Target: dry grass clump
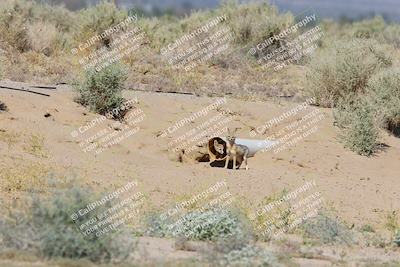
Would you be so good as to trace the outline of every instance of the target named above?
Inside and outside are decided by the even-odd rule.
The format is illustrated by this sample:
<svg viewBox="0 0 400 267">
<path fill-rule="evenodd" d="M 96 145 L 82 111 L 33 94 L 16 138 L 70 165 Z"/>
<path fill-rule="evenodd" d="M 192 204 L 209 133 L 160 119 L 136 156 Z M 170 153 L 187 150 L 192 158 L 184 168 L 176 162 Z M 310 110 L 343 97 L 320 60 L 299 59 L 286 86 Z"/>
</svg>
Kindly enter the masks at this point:
<svg viewBox="0 0 400 267">
<path fill-rule="evenodd" d="M 3 130 L 1 131 L 0 132 L 0 142 L 3 142 L 7 144 L 9 149 L 10 149 L 17 143 L 21 140 L 21 135 L 17 132 L 10 132 Z"/>
<path fill-rule="evenodd" d="M 44 138 L 40 135 L 33 135 L 29 137 L 28 143 L 24 148 L 25 151 L 37 157 L 43 158 L 47 157 L 47 154 L 45 150 L 44 143 Z"/>
<path fill-rule="evenodd" d="M 50 7 L 45 5 L 41 5 L 30 1 L 14 0 L 7 0 L 0 5 L 0 25 L 1 41 L 7 44 L 20 52 L 25 52 L 33 49 L 36 50 L 43 50 L 43 44 L 47 41 L 53 41 L 49 44 L 46 44 L 50 46 L 55 44 L 55 39 L 56 33 L 60 33 L 60 42 L 63 43 L 62 37 L 62 33 L 71 30 L 73 24 L 72 14 L 66 10 L 59 7 Z M 45 35 L 49 33 L 49 37 Z"/>
<path fill-rule="evenodd" d="M 47 188 L 47 179 L 46 177 L 49 170 L 44 164 L 38 163 L 32 163 L 27 165 L 19 164 L 12 168 L 4 168 L 0 170 L 1 183 L 0 183 L 2 191 L 11 192 L 19 191 L 32 192 L 44 192 Z"/>
<path fill-rule="evenodd" d="M 30 46 L 32 50 L 38 53 L 42 53 L 47 56 L 50 56 L 57 48 L 57 42 L 59 37 L 59 33 L 57 30 L 55 25 L 47 23 L 41 22 L 35 22 L 27 27 L 27 35 L 30 42 Z"/>
<path fill-rule="evenodd" d="M 74 14 L 61 7 L 51 6 L 39 4 L 31 1 L 13 0 L 6 0 L 0 4 L 0 47 L 4 53 L 4 65 L 7 66 L 4 71 L 4 75 L 6 78 L 18 81 L 37 81 L 45 83 L 59 81 L 68 72 L 73 73 L 73 66 L 70 59 L 65 56 L 65 49 L 70 48 L 70 36 L 76 22 L 74 18 Z"/>
</svg>

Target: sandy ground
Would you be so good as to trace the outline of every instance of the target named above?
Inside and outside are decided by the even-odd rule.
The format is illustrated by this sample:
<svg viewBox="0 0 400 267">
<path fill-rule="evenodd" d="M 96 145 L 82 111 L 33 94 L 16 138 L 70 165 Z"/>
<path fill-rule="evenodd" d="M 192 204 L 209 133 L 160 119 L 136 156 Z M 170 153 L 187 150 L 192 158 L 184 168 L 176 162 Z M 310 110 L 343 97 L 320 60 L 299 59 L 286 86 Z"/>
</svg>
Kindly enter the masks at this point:
<svg viewBox="0 0 400 267">
<path fill-rule="evenodd" d="M 28 93 L 0 89 L 0 100 L 8 105 L 9 111 L 0 113 L 0 172 L 2 184 L 6 179 L 5 175 L 23 167 L 38 164 L 51 171 L 54 177 L 76 177 L 80 182 L 102 191 L 116 189 L 132 181 L 138 181 L 140 191 L 146 195 L 146 208 L 166 209 L 178 200 L 187 199 L 220 181 L 225 180 L 230 191 L 241 205 L 249 207 L 250 211 L 255 211 L 263 199 L 284 189 L 293 190 L 314 179 L 324 199 L 324 207 L 335 211 L 348 224 L 357 227 L 370 223 L 376 229 L 384 229 L 385 218 L 391 211 L 400 209 L 400 185 L 398 181 L 400 168 L 400 139 L 382 132 L 382 140 L 385 145 L 382 151 L 369 158 L 360 156 L 343 148 L 337 137 L 339 132 L 334 125 L 331 110 L 308 107 L 306 113 L 318 109 L 324 116 L 317 124 L 317 130 L 286 150 L 277 153 L 273 151 L 259 152 L 249 160 L 249 170 L 228 170 L 220 168 L 212 168 L 209 164 L 177 160 L 177 156 L 168 150 L 168 143 L 217 114 L 214 110 L 166 136 L 161 135 L 162 131 L 216 101 L 216 98 L 171 94 L 162 94 L 128 91 L 124 92 L 124 98 L 139 100 L 127 116 L 140 109 L 144 115 L 144 120 L 135 124 L 140 130 L 99 154 L 94 151 L 84 152 L 79 142 L 109 126 L 112 132 L 120 132 L 124 125 L 108 119 L 97 124 L 85 133 L 79 133 L 79 129 L 99 117 L 73 101 L 74 93 L 68 86 L 59 86 L 57 90 L 35 89 L 52 95 L 48 97 Z M 262 139 L 299 120 L 305 113 L 300 113 L 274 126 L 264 134 L 250 135 L 251 130 L 299 105 L 289 101 L 250 102 L 227 98 L 226 103 L 217 108 L 235 114 L 228 126 L 232 128 L 238 127 L 237 136 L 241 138 Z M 332 256 L 332 249 L 324 249 L 325 258 L 310 260 L 300 258 L 295 261 L 302 266 L 330 266 L 331 261 L 340 261 L 339 254 Z M 173 241 L 155 241 L 150 239 L 146 241 L 161 247 L 163 251 L 155 254 L 160 259 L 166 252 L 171 260 L 184 258 L 196 252 L 169 252 Z M 388 259 L 397 259 L 398 253 L 388 257 L 382 249 L 376 251 L 346 252 L 349 260 L 365 255 L 384 256 Z M 24 196 L 24 192 L 8 191 L 2 188 L 1 199 L 7 201 Z M 168 242 L 162 247 L 161 242 Z"/>
<path fill-rule="evenodd" d="M 398 182 L 400 170 L 400 139 L 384 133 L 382 138 L 385 148 L 374 156 L 369 158 L 360 156 L 343 148 L 338 139 L 338 129 L 333 126 L 333 118 L 330 109 L 320 109 L 323 119 L 317 123 L 317 130 L 286 150 L 276 153 L 272 151 L 258 152 L 255 157 L 249 159 L 249 170 L 230 170 L 210 167 L 208 163 L 178 162 L 168 150 L 168 143 L 216 114 L 215 110 L 203 117 L 197 119 L 165 137 L 160 136 L 160 132 L 186 117 L 215 102 L 217 98 L 161 94 L 126 91 L 124 95 L 126 99 L 138 98 L 138 103 L 134 106 L 141 109 L 145 115 L 143 121 L 138 123 L 140 130 L 97 155 L 94 151 L 84 152 L 78 142 L 116 122 L 112 120 L 107 120 L 97 124 L 89 131 L 74 138 L 70 134 L 98 117 L 73 101 L 73 92 L 66 86 L 60 86 L 56 91 L 38 90 L 51 93 L 51 98 L 28 93 L 0 89 L 0 99 L 7 104 L 9 111 L 0 114 L 0 129 L 3 134 L 0 143 L 1 167 L 12 169 L 28 162 L 40 162 L 51 168 L 56 173 L 62 173 L 72 177 L 83 177 L 86 183 L 104 189 L 116 188 L 133 180 L 138 181 L 140 190 L 147 195 L 149 206 L 163 207 L 184 196 L 191 196 L 206 189 L 219 181 L 226 180 L 230 191 L 235 197 L 256 206 L 267 196 L 281 192 L 284 188 L 292 190 L 313 179 L 325 200 L 324 205 L 328 208 L 333 208 L 350 224 L 360 225 L 368 223 L 380 228 L 384 222 L 384 217 L 391 211 L 400 209 L 400 183 Z M 301 117 L 299 114 L 284 121 L 277 127 L 273 127 L 264 135 L 258 134 L 254 137 L 250 137 L 250 130 L 291 109 L 299 104 L 291 102 L 248 102 L 227 98 L 226 104 L 221 105 L 219 109 L 229 110 L 236 115 L 228 126 L 232 128 L 240 127 L 236 135 L 240 138 L 264 138 Z M 29 151 L 31 136 L 43 137 L 43 157 Z M 15 136 L 12 145 L 4 136 Z M 50 117 L 43 116 L 48 112 Z M 309 106 L 308 110 L 316 109 Z"/>
</svg>

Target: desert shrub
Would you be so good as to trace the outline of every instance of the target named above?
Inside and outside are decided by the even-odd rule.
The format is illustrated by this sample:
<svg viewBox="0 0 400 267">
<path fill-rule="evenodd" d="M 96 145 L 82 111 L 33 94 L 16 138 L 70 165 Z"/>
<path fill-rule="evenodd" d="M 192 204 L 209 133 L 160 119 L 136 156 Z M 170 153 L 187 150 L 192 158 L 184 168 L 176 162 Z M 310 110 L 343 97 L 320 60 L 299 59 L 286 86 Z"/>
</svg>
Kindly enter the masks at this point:
<svg viewBox="0 0 400 267">
<path fill-rule="evenodd" d="M 353 237 L 351 231 L 342 223 L 337 219 L 332 218 L 324 212 L 320 212 L 317 216 L 309 219 L 304 223 L 301 227 L 305 237 L 314 240 L 323 244 L 345 244 L 349 245 L 353 243 Z"/>
<path fill-rule="evenodd" d="M 400 227 L 400 223 L 399 221 L 397 212 L 395 210 L 387 214 L 386 219 L 385 227 L 389 230 L 393 232 L 397 231 Z"/>
<path fill-rule="evenodd" d="M 272 253 L 261 248 L 253 244 L 248 244 L 238 249 L 232 250 L 226 253 L 216 253 L 208 255 L 209 261 L 215 266 L 279 266 L 277 257 Z"/>
<path fill-rule="evenodd" d="M 400 118 L 400 69 L 386 69 L 372 76 L 368 82 L 364 94 L 356 97 L 351 96 L 343 97 L 337 102 L 334 114 L 336 121 L 339 127 L 343 128 L 342 139 L 347 147 L 359 154 L 369 156 L 376 150 L 379 136 L 379 128 L 383 127 L 391 131 L 397 135 L 399 134 Z"/>
<path fill-rule="evenodd" d="M 182 228 L 177 231 L 181 231 L 185 236 L 188 235 L 195 240 L 209 240 L 214 241 L 225 238 L 234 236 L 236 238 L 244 237 L 245 233 L 245 225 L 241 222 L 239 218 L 235 216 L 232 212 L 226 211 L 227 212 L 210 210 L 205 212 L 199 212 L 195 211 L 190 213 L 185 216 L 186 220 L 180 227 Z"/>
<path fill-rule="evenodd" d="M 90 191 L 79 188 L 74 188 L 69 190 L 61 192 L 56 192 L 54 196 L 50 199 L 40 199 L 34 196 L 32 201 L 25 209 L 19 208 L 11 208 L 7 211 L 2 213 L 3 217 L 0 217 L 0 249 L 4 250 L 11 249 L 24 250 L 29 249 L 44 257 L 49 258 L 61 257 L 74 259 L 85 258 L 95 262 L 107 262 L 111 261 L 122 260 L 129 256 L 135 243 L 133 237 L 127 230 L 122 227 L 118 232 L 110 232 L 103 236 L 91 235 L 85 236 L 77 230 L 78 226 L 86 221 L 83 215 L 74 222 L 70 216 L 86 205 L 93 202 L 96 195 Z M 91 212 L 96 216 L 105 210 L 107 205 L 99 207 Z"/>
<path fill-rule="evenodd" d="M 257 3 L 239 4 L 236 2 L 228 2 L 221 6 L 219 13 L 227 15 L 227 23 L 231 28 L 235 34 L 236 37 L 235 42 L 241 45 L 250 43 L 254 45 L 269 37 L 273 36 L 275 34 L 279 34 L 279 32 L 290 26 L 293 21 L 293 17 L 290 13 L 284 14 L 279 14 L 277 8 L 267 3 Z"/>
<path fill-rule="evenodd" d="M 32 1 L 14 0 L 6 0 L 0 7 L 0 26 L 1 39 L 20 52 L 25 52 L 31 50 L 31 48 L 38 49 L 38 44 L 42 44 L 39 50 L 43 50 L 45 44 L 51 48 L 55 48 L 57 44 L 63 45 L 66 41 L 63 37 L 62 33 L 70 31 L 75 25 L 72 13 L 61 7 L 51 7 L 47 5 L 38 4 Z M 46 44 L 49 40 L 50 43 Z"/>
<path fill-rule="evenodd" d="M 370 224 L 365 224 L 359 229 L 363 232 L 374 233 L 375 231 L 373 227 L 374 226 L 368 225 Z"/>
<path fill-rule="evenodd" d="M 379 126 L 380 122 L 376 115 L 375 109 L 371 104 L 371 103 L 364 98 L 354 100 L 354 102 L 342 101 L 338 104 L 338 107 L 335 112 L 337 121 L 339 126 L 342 127 L 343 131 L 340 137 L 345 146 L 351 150 L 361 155 L 368 156 L 372 154 L 376 151 L 379 135 Z"/>
<path fill-rule="evenodd" d="M 400 230 L 397 230 L 395 234 L 394 241 L 395 244 L 400 247 Z"/>
<path fill-rule="evenodd" d="M 279 235 L 280 232 L 286 232 L 287 228 L 289 233 L 292 231 L 290 227 L 295 221 L 296 217 L 292 207 L 292 203 L 284 198 L 289 192 L 287 189 L 283 189 L 283 190 L 272 195 L 268 195 L 268 196 L 264 198 L 259 207 L 260 209 L 270 204 L 274 205 L 274 202 L 279 202 L 279 205 L 277 205 L 272 209 L 265 213 L 256 216 L 253 222 L 253 226 L 255 230 L 258 240 L 265 241 L 270 241 L 273 236 Z"/>
<path fill-rule="evenodd" d="M 335 106 L 340 98 L 355 96 L 363 92 L 368 82 L 372 75 L 392 64 L 390 58 L 386 56 L 382 46 L 375 41 L 371 40 L 366 40 L 356 39 L 351 41 L 342 40 L 335 42 L 332 46 L 313 58 L 309 63 L 309 70 L 307 71 L 308 93 L 312 96 L 316 98 L 316 103 L 321 106 L 330 107 Z"/>
<path fill-rule="evenodd" d="M 8 110 L 8 106 L 7 108 L 6 104 L 1 101 L 0 102 L 0 111 L 7 111 Z"/>
<path fill-rule="evenodd" d="M 124 82 L 126 79 L 126 72 L 120 65 L 114 64 L 100 70 L 101 71 L 91 70 L 87 71 L 84 81 L 80 84 L 75 85 L 78 95 L 75 100 L 79 103 L 90 108 L 94 112 L 104 115 L 121 106 L 124 100 L 122 97 L 122 91 L 124 87 Z M 117 118 L 120 114 L 116 114 Z"/>
<path fill-rule="evenodd" d="M 240 4 L 235 1 L 228 1 L 222 4 L 220 8 L 214 10 L 193 12 L 190 16 L 180 19 L 167 15 L 159 18 L 141 19 L 139 23 L 151 40 L 151 46 L 158 50 L 171 42 L 172 42 L 186 34 L 190 33 L 216 17 L 226 15 L 226 21 L 219 24 L 229 26 L 234 35 L 233 45 L 238 45 L 241 49 L 245 45 L 249 44 L 253 46 L 266 38 L 278 33 L 288 27 L 293 20 L 293 16 L 289 14 L 280 14 L 276 8 L 266 3 L 254 3 Z M 204 40 L 204 35 L 200 35 L 194 39 L 188 46 Z M 215 26 L 207 35 L 217 31 L 214 29 L 221 29 L 221 26 Z M 244 56 L 247 56 L 247 50 L 245 51 Z"/>
<path fill-rule="evenodd" d="M 192 240 L 213 241 L 213 249 L 205 251 L 206 260 L 214 266 L 276 266 L 277 259 L 273 254 L 262 249 L 254 244 L 254 240 L 252 232 L 248 224 L 240 212 L 231 210 L 212 209 L 201 212 L 196 210 L 189 212 L 177 220 L 168 219 L 161 219 L 159 215 L 154 212 L 148 219 L 148 229 L 146 234 L 151 236 L 166 237 L 173 237 L 178 239 L 182 237 L 186 240 Z"/>
<path fill-rule="evenodd" d="M 400 25 L 394 24 L 392 25 L 387 26 L 383 32 L 383 36 L 386 41 L 394 46 L 398 48 L 400 48 Z"/>
<path fill-rule="evenodd" d="M 219 209 L 213 209 L 202 212 L 196 211 L 188 212 L 176 221 L 160 219 L 157 215 L 153 214 L 148 221 L 149 230 L 146 233 L 153 236 L 166 237 L 178 237 L 183 236 L 191 240 L 199 240 L 218 241 L 230 239 L 232 243 L 234 239 L 243 246 L 245 244 L 251 239 L 251 234 L 248 226 L 238 213 L 231 211 L 222 211 Z"/>
<path fill-rule="evenodd" d="M 386 25 L 384 19 L 380 16 L 378 16 L 374 18 L 373 19 L 365 20 L 353 23 L 352 27 L 353 31 L 353 35 L 358 38 L 371 38 L 378 37 L 384 30 Z"/>
<path fill-rule="evenodd" d="M 101 1 L 100 3 L 92 7 L 83 10 L 78 13 L 78 19 L 77 17 L 79 27 L 77 29 L 75 37 L 74 35 L 75 40 L 79 43 L 84 43 L 91 38 L 96 35 L 102 34 L 103 32 L 111 27 L 116 25 L 125 19 L 128 15 L 126 11 L 122 9 L 118 9 L 113 3 L 106 1 Z M 112 36 L 108 36 L 100 41 L 98 44 L 100 46 L 110 44 Z"/>
<path fill-rule="evenodd" d="M 26 27 L 26 23 L 28 19 L 33 12 L 34 6 L 31 2 L 18 1 L 7 1 L 1 6 L 0 11 L 1 39 L 17 49 L 21 52 L 29 50 L 29 39 L 27 33 Z"/>
<path fill-rule="evenodd" d="M 30 46 L 33 51 L 45 54 L 46 56 L 50 56 L 57 48 L 57 43 L 59 39 L 59 33 L 55 25 L 47 23 L 40 22 L 36 22 L 29 25 L 27 29 L 27 33 Z"/>
<path fill-rule="evenodd" d="M 43 4 L 37 4 L 36 17 L 40 19 L 37 21 L 45 21 L 50 23 L 54 25 L 60 31 L 64 33 L 72 32 L 77 29 L 77 22 L 78 22 L 76 13 L 70 11 L 62 5 L 51 5 L 41 3 Z"/>
<path fill-rule="evenodd" d="M 382 126 L 387 129 L 391 130 L 395 132 L 400 126 L 400 71 L 399 67 L 394 69 L 389 69 L 381 72 L 372 77 L 368 84 L 368 92 L 372 100 L 372 104 L 376 111 L 376 116 L 380 118 L 383 124 Z"/>
</svg>

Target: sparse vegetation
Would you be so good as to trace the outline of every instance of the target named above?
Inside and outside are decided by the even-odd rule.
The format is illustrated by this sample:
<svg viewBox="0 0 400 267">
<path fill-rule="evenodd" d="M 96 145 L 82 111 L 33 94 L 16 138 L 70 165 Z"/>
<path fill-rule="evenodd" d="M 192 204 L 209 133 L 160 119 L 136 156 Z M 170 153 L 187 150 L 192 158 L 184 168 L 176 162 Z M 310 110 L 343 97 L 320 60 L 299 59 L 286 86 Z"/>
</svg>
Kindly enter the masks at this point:
<svg viewBox="0 0 400 267">
<path fill-rule="evenodd" d="M 308 220 L 303 224 L 301 228 L 303 231 L 305 237 L 317 242 L 324 244 L 345 244 L 350 245 L 354 242 L 351 231 L 342 223 L 336 218 L 333 218 L 324 212 L 320 212 L 317 216 Z"/>
<path fill-rule="evenodd" d="M 29 153 L 38 157 L 47 157 L 47 155 L 45 151 L 44 143 L 44 139 L 42 136 L 38 135 L 33 135 L 29 137 L 28 144 L 25 148 L 25 152 L 26 151 Z"/>
<path fill-rule="evenodd" d="M 43 192 L 47 189 L 47 181 L 46 179 L 49 168 L 42 164 L 36 163 L 32 163 L 24 165 L 15 163 L 15 168 L 4 168 L 0 169 L 1 173 L 0 178 L 1 176 L 1 189 L 7 192 L 23 191 L 28 192 Z"/>
<path fill-rule="evenodd" d="M 363 232 L 365 232 L 374 233 L 375 231 L 373 227 L 374 226 L 372 226 L 368 224 L 364 224 L 361 228 L 360 230 Z"/>
<path fill-rule="evenodd" d="M 147 233 L 154 236 L 165 237 L 176 237 L 183 236 L 190 240 L 203 240 L 214 241 L 230 239 L 232 242 L 232 238 L 239 240 L 242 244 L 251 239 L 251 233 L 243 218 L 242 219 L 232 211 L 224 211 L 217 209 L 213 209 L 202 212 L 198 211 L 193 211 L 183 215 L 175 221 L 171 219 L 167 220 L 162 220 L 157 214 L 153 214 L 148 220 L 149 229 Z"/>
<path fill-rule="evenodd" d="M 399 48 L 400 48 L 400 26 L 396 24 L 392 24 L 392 25 L 387 26 L 383 32 L 383 35 L 386 41 L 394 46 L 394 47 Z"/>
<path fill-rule="evenodd" d="M 347 102 L 341 103 L 338 106 L 336 115 L 337 115 L 338 124 L 342 127 L 343 131 L 341 135 L 341 139 L 347 148 L 361 155 L 369 156 L 375 152 L 378 144 L 379 130 L 378 126 L 380 121 L 375 116 L 375 110 L 367 100 L 363 99 L 356 99 L 351 105 Z"/>
<path fill-rule="evenodd" d="M 323 22 L 326 39 L 319 41 L 312 59 L 304 58 L 278 72 L 266 72 L 256 61 L 285 42 L 276 41 L 262 52 L 249 55 L 249 49 L 291 26 L 296 21 L 291 13 L 279 13 L 277 9 L 269 4 L 226 2 L 216 9 L 197 11 L 183 18 L 166 15 L 154 18 L 143 18 L 122 28 L 121 34 L 139 27 L 146 33 L 137 50 L 106 68 L 83 71 L 83 64 L 92 52 L 111 51 L 111 45 L 117 34 L 98 39 L 83 51 L 79 48 L 93 37 L 126 19 L 128 12 L 118 8 L 109 1 L 102 1 L 99 5 L 71 13 L 63 7 L 40 4 L 36 1 L 4 0 L 0 5 L 0 77 L 17 81 L 34 81 L 40 83 L 71 82 L 73 77 L 82 80 L 76 84 L 76 102 L 101 115 L 113 114 L 114 119 L 122 120 L 125 112 L 109 113 L 123 104 L 122 90 L 128 88 L 139 88 L 145 91 L 183 91 L 199 95 L 216 96 L 225 95 L 257 101 L 272 97 L 299 100 L 309 96 L 314 97 L 318 106 L 332 108 L 336 122 L 341 130 L 340 139 L 347 148 L 363 156 L 369 156 L 378 150 L 382 127 L 400 137 L 400 71 L 399 66 L 400 28 L 398 24 L 388 24 L 380 17 L 351 23 Z M 15 132 L 6 127 L 0 130 L 0 149 L 19 150 L 9 158 L 6 153 L 0 169 L 0 187 L 5 199 L 21 200 L 29 194 L 35 194 L 30 203 L 19 206 L 6 206 L 0 213 L 0 254 L 15 251 L 33 252 L 40 260 L 61 258 L 72 259 L 70 265 L 77 265 L 76 259 L 83 260 L 82 266 L 89 266 L 93 263 L 112 263 L 127 260 L 136 249 L 135 243 L 137 232 L 133 232 L 130 225 L 102 237 L 84 237 L 76 228 L 82 221 L 73 222 L 70 215 L 99 197 L 90 190 L 74 188 L 63 192 L 54 190 L 66 185 L 62 178 L 50 180 L 48 176 L 53 159 L 48 157 L 46 148 L 52 148 L 42 136 Z M 276 231 L 286 229 L 295 219 L 290 202 L 283 202 L 271 212 L 257 216 L 252 226 L 241 213 L 233 210 L 212 209 L 204 211 L 194 210 L 195 206 L 187 207 L 188 212 L 177 218 L 161 219 L 158 213 L 150 217 L 144 236 L 173 238 L 182 249 L 186 243 L 204 243 L 212 248 L 206 256 L 208 261 L 199 263 L 211 266 L 279 266 L 279 257 L 259 246 L 256 242 L 268 242 L 272 239 L 263 232 L 270 226 Z M 223 24 L 232 30 L 233 38 L 227 51 L 189 71 L 176 71 L 160 53 L 160 49 L 197 29 L 216 17 L 227 15 Z M 309 219 L 295 230 L 289 229 L 288 234 L 302 232 L 305 242 L 338 246 L 353 244 L 353 232 L 338 219 L 325 213 Z M 386 248 L 388 244 L 400 246 L 400 225 L 395 211 L 387 216 L 386 228 L 391 231 L 390 239 L 379 234 L 379 229 L 366 224 L 360 228 L 368 246 Z M 14 120 L 20 126 L 27 120 L 18 119 L 20 98 L 15 97 L 16 105 L 6 98 L 12 112 L 0 114 L 7 123 Z M 67 107 L 51 114 L 46 123 L 61 123 L 66 127 L 79 127 L 66 116 Z M 302 159 L 293 157 L 289 163 L 299 176 L 316 168 Z M 154 144 L 146 141 L 128 147 L 126 162 L 135 167 L 141 162 L 134 162 L 133 148 L 146 150 Z M 59 152 L 60 147 L 79 146 L 79 138 L 65 142 L 57 139 L 58 144 L 52 152 Z M 338 158 L 330 173 L 345 170 L 349 164 Z M 105 158 L 96 156 L 92 167 L 96 171 L 82 170 L 86 175 L 103 172 L 96 165 Z M 259 121 L 250 110 L 246 111 L 239 107 L 238 114 L 250 120 Z M 181 45 L 190 47 L 205 39 L 205 34 L 201 34 Z M 79 159 L 68 155 L 61 168 L 73 167 Z M 282 191 L 278 195 L 266 197 L 262 206 L 279 199 L 288 192 Z M 83 137 L 86 143 L 97 138 L 114 138 L 110 135 L 102 137 L 98 135 Z M 104 186 L 96 176 L 84 183 Z M 287 249 L 288 254 L 301 252 L 300 240 L 296 251 Z M 0 112 L 8 110 L 6 104 L 0 101 Z M 287 157 L 272 157 L 277 161 L 283 164 Z M 275 175 L 280 185 L 288 180 Z M 117 172 L 118 177 L 125 177 L 125 169 Z M 122 127 L 110 126 L 116 134 Z M 161 195 L 165 191 L 157 187 L 154 191 Z M 243 123 L 243 127 L 254 128 L 252 124 Z M 321 140 L 310 142 L 312 148 Z M 323 161 L 336 157 L 329 154 Z M 157 146 L 157 154 L 165 152 Z M 181 112 L 188 112 L 182 103 Z M 126 151 L 124 147 L 111 152 Z M 144 173 L 145 167 L 140 167 L 139 173 Z M 278 129 L 274 127 L 266 136 Z M 34 160 L 27 162 L 25 156 Z M 164 122 L 172 123 L 167 117 Z M 37 120 L 31 116 L 28 121 Z M 374 179 L 372 175 L 364 180 Z M 330 143 L 327 148 L 337 145 Z"/>
<path fill-rule="evenodd" d="M 367 39 L 372 38 L 379 38 L 382 33 L 384 30 L 386 25 L 384 20 L 381 16 L 377 16 L 372 19 L 353 23 L 353 35 L 358 38 L 363 38 Z"/>
<path fill-rule="evenodd" d="M 386 215 L 386 221 L 385 225 L 387 229 L 393 232 L 397 231 L 400 227 L 400 224 L 398 219 L 397 212 L 395 211 L 393 211 Z"/>
<path fill-rule="evenodd" d="M 96 199 L 96 195 L 89 191 L 81 188 L 75 188 L 61 192 L 56 192 L 51 199 L 47 199 L 34 197 L 28 207 L 15 209 L 10 207 L 7 211 L 3 211 L 0 220 L 0 250 L 3 252 L 9 249 L 29 250 L 34 251 L 39 255 L 49 258 L 55 258 L 60 257 L 76 259 L 86 258 L 94 262 L 107 262 L 126 259 L 133 251 L 135 243 L 134 237 L 130 232 L 123 228 L 116 232 L 110 232 L 102 236 L 93 235 L 85 236 L 77 230 L 78 226 L 86 221 L 81 215 L 74 223 L 70 216 L 86 205 L 92 202 Z M 95 211 L 97 216 L 109 206 L 105 207 L 98 207 Z"/>
<path fill-rule="evenodd" d="M 265 198 L 262 202 L 260 206 L 266 206 L 271 203 L 277 201 L 281 203 L 275 207 L 268 212 L 257 217 L 254 224 L 255 231 L 258 239 L 265 241 L 269 241 L 272 235 L 276 232 L 289 226 L 293 222 L 296 217 L 291 207 L 290 201 L 284 201 L 280 202 L 283 197 L 289 192 L 285 189 L 275 195 L 271 195 Z M 268 234 L 264 233 L 269 227 L 273 230 Z"/>
<path fill-rule="evenodd" d="M 208 254 L 209 260 L 214 266 L 268 266 L 279 266 L 278 259 L 274 254 L 263 249 L 253 244 L 248 244 L 238 249 L 234 249 L 227 252 L 219 253 L 217 251 L 209 255 Z"/>
<path fill-rule="evenodd" d="M 368 84 L 368 93 L 372 103 L 371 104 L 375 110 L 374 115 L 380 119 L 380 126 L 391 131 L 396 134 L 400 134 L 400 69 L 396 68 L 397 69 L 389 69 L 377 74 L 373 77 L 371 79 Z"/>
<path fill-rule="evenodd" d="M 316 100 L 316 104 L 326 107 L 335 107 L 340 99 L 345 98 L 350 100 L 365 92 L 366 87 L 370 78 L 376 73 L 392 64 L 383 47 L 373 40 L 353 39 L 355 40 L 341 40 L 336 42 L 329 48 L 323 51 L 312 59 L 309 64 L 309 70 L 307 74 L 307 79 L 309 82 L 309 92 Z"/>
<path fill-rule="evenodd" d="M 124 82 L 126 79 L 126 72 L 121 66 L 114 64 L 98 71 L 92 70 L 87 72 L 84 82 L 77 86 L 78 97 L 76 99 L 77 102 L 85 106 L 87 106 L 93 111 L 102 115 L 104 115 L 121 106 L 124 100 L 122 97 L 122 91 L 124 87 Z M 121 113 L 118 113 L 116 118 L 121 119 Z"/>
<path fill-rule="evenodd" d="M 77 27 L 74 38 L 77 44 L 86 42 L 88 40 L 92 37 L 98 34 L 102 34 L 103 32 L 111 27 L 116 25 L 125 19 L 128 15 L 126 11 L 122 9 L 118 9 L 113 3 L 105 1 L 101 1 L 99 4 L 91 8 L 83 10 L 79 12 L 78 17 L 79 24 Z M 97 48 L 109 45 L 113 36 L 109 36 L 97 42 Z"/>
<path fill-rule="evenodd" d="M 397 230 L 395 234 L 394 241 L 395 244 L 400 247 L 400 230 Z"/>
</svg>

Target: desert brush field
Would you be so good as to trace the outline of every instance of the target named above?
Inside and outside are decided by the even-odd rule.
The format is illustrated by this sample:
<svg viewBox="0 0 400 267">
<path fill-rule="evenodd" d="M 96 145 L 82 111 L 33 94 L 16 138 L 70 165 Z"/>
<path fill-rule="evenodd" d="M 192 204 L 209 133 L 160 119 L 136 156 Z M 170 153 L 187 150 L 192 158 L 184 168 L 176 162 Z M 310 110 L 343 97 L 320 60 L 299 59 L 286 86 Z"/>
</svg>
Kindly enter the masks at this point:
<svg viewBox="0 0 400 267">
<path fill-rule="evenodd" d="M 251 3 L 223 2 L 217 9 L 198 11 L 180 17 L 169 14 L 156 17 L 147 16 L 139 10 L 125 10 L 108 1 L 75 12 L 60 6 L 22 0 L 4 0 L 0 5 L 0 266 L 69 266 L 316 266 L 400 266 L 400 26 L 377 17 L 351 22 L 337 22 L 321 18 L 313 8 L 301 14 L 283 13 L 268 3 Z"/>
</svg>

